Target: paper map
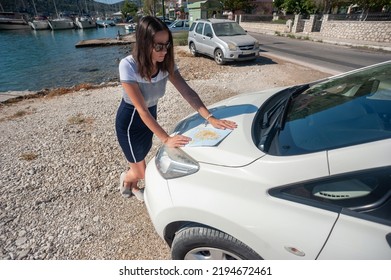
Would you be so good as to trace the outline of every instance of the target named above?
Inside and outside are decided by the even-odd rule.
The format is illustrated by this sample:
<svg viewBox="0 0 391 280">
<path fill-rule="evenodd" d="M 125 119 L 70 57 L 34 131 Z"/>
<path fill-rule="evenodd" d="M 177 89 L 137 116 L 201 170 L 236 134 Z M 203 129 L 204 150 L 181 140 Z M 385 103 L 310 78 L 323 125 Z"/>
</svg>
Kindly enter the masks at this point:
<svg viewBox="0 0 391 280">
<path fill-rule="evenodd" d="M 208 146 L 214 146 L 216 145 L 232 132 L 232 130 L 228 129 L 222 130 L 224 129 L 217 129 L 210 125 L 206 125 L 208 126 L 199 126 L 189 130 L 183 134 L 193 139 L 186 145 L 187 147 Z"/>
</svg>

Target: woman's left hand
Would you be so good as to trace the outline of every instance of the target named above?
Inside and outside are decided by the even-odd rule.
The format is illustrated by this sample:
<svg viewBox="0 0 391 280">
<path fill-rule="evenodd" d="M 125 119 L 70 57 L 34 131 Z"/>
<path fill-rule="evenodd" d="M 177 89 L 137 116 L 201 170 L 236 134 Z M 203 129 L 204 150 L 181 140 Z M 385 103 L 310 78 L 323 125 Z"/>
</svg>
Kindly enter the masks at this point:
<svg viewBox="0 0 391 280">
<path fill-rule="evenodd" d="M 233 129 L 237 128 L 237 124 L 235 122 L 228 120 L 224 120 L 218 119 L 214 117 L 210 117 L 208 120 L 209 123 L 214 127 L 220 129 Z"/>
</svg>

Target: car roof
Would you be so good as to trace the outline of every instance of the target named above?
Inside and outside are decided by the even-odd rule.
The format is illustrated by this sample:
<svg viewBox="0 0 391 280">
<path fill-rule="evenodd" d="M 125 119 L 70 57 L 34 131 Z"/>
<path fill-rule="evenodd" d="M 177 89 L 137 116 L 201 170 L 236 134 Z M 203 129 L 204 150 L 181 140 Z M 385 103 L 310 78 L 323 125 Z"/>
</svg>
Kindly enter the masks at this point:
<svg viewBox="0 0 391 280">
<path fill-rule="evenodd" d="M 196 22 L 203 22 L 201 21 L 206 22 L 217 23 L 230 22 L 234 22 L 236 21 L 225 19 L 218 19 L 214 18 L 210 18 L 208 19 L 197 19 Z"/>
</svg>

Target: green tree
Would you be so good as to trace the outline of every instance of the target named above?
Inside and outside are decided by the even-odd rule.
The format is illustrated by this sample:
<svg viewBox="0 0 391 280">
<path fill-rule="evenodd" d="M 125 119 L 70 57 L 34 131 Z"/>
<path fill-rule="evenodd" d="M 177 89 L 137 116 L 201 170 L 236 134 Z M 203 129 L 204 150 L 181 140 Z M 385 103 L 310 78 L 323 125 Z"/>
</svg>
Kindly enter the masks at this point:
<svg viewBox="0 0 391 280">
<path fill-rule="evenodd" d="M 122 17 L 125 19 L 129 16 L 135 17 L 134 16 L 137 14 L 138 8 L 136 4 L 127 0 L 125 0 L 121 8 Z"/>
<path fill-rule="evenodd" d="M 281 7 L 287 12 L 289 13 L 302 14 L 309 14 L 313 13 L 316 9 L 315 3 L 314 0 L 284 0 L 284 2 Z"/>
<path fill-rule="evenodd" d="M 273 6 L 279 10 L 282 10 L 283 9 L 283 5 L 285 0 L 274 0 L 273 2 Z"/>
<path fill-rule="evenodd" d="M 158 2 L 158 0 L 144 0 L 143 3 L 143 9 L 144 15 L 150 15 L 154 16 L 157 15 L 157 10 L 158 12 L 161 8 L 161 2 Z"/>
<path fill-rule="evenodd" d="M 380 9 L 385 6 L 391 6 L 391 1 L 389 0 L 356 0 L 351 2 L 353 3 L 351 4 L 356 4 L 362 8 L 363 8 L 363 12 L 367 12 L 371 10 L 372 9 Z"/>
<path fill-rule="evenodd" d="M 224 9 L 227 10 L 231 11 L 234 13 L 240 10 L 250 14 L 255 7 L 252 0 L 222 0 L 223 6 Z"/>
</svg>

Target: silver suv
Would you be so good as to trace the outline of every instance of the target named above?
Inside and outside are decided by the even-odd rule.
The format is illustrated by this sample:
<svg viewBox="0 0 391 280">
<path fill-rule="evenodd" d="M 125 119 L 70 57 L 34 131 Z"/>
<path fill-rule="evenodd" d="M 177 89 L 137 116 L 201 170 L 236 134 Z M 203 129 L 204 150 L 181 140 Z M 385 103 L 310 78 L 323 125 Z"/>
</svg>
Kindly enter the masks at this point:
<svg viewBox="0 0 391 280">
<path fill-rule="evenodd" d="M 214 58 L 215 62 L 220 65 L 228 61 L 234 61 L 253 60 L 257 58 L 259 53 L 259 42 L 254 38 L 246 33 L 246 31 L 237 23 L 235 21 L 222 19 L 203 19 L 194 21 L 191 25 L 188 36 L 188 45 L 191 53 L 195 56 L 198 54 L 204 54 Z"/>
</svg>

